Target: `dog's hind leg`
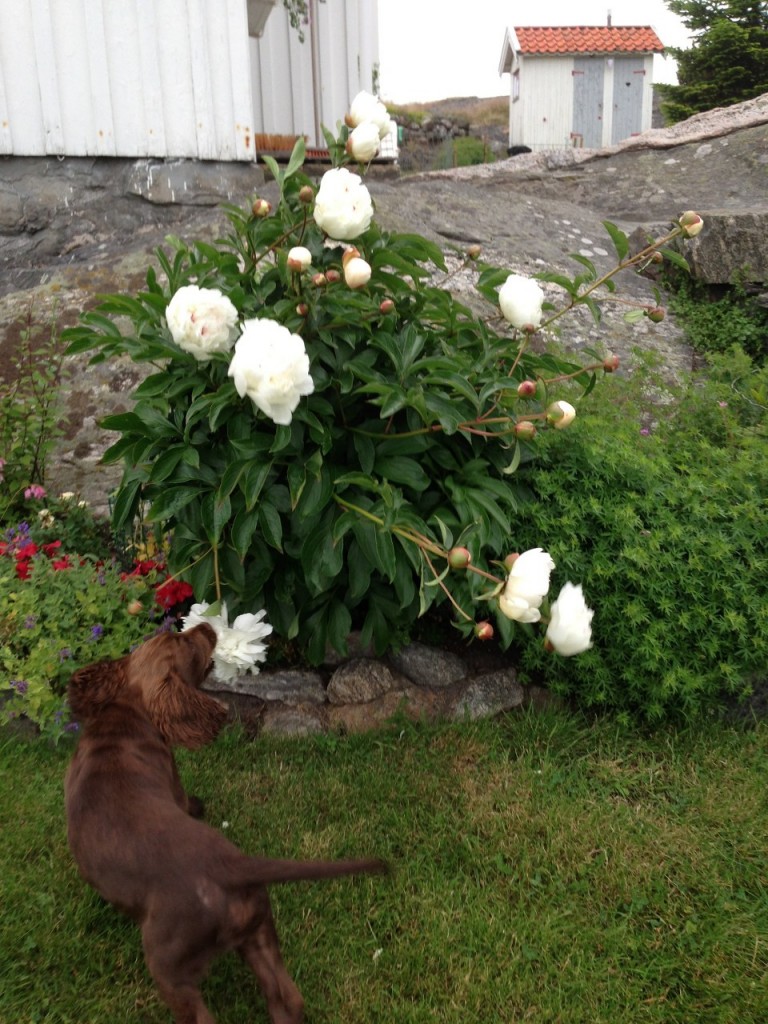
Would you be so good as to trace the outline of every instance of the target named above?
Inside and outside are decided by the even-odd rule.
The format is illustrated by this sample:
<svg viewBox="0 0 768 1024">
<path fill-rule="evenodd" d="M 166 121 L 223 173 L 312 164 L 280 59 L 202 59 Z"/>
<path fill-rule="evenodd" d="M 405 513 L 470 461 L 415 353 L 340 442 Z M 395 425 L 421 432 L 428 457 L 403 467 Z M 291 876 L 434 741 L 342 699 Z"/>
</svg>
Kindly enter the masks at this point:
<svg viewBox="0 0 768 1024">
<path fill-rule="evenodd" d="M 285 967 L 280 951 L 279 942 L 270 907 L 267 906 L 266 912 L 259 916 L 259 923 L 237 950 L 255 974 L 266 1000 L 271 1024 L 302 1024 L 304 1017 L 304 1002 L 298 988 Z"/>
<path fill-rule="evenodd" d="M 191 959 L 188 954 L 180 955 L 178 950 L 173 948 L 173 943 L 157 943 L 157 937 L 143 929 L 144 950 L 147 967 L 155 982 L 159 994 L 172 1013 L 174 1024 L 216 1024 L 215 1019 L 208 1010 L 203 1000 L 199 986 L 206 973 L 210 957 Z"/>
</svg>

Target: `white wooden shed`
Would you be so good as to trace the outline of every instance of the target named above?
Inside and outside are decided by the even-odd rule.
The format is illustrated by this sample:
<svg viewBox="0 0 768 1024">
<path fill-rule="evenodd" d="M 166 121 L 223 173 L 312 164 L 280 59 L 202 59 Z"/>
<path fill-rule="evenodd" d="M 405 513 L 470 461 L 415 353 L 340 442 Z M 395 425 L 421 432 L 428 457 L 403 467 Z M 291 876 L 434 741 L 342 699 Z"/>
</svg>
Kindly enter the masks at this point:
<svg viewBox="0 0 768 1024">
<path fill-rule="evenodd" d="M 579 147 L 601 148 L 651 128 L 653 95 L 652 86 L 653 54 L 663 52 L 663 45 L 651 26 L 609 26 L 519 27 L 508 29 L 505 35 L 499 67 L 500 74 L 510 73 L 509 147 L 523 146 L 533 150 Z"/>
<path fill-rule="evenodd" d="M 250 40 L 254 125 L 257 138 L 304 135 L 310 149 L 326 149 L 322 125 L 335 132 L 337 121 L 342 120 L 352 98 L 361 90 L 378 93 L 378 0 L 308 0 L 309 18 L 303 29 L 304 42 L 291 26 L 287 12 L 280 5 L 268 19 L 262 36 Z"/>
<path fill-rule="evenodd" d="M 0 0 L 0 154 L 21 156 L 126 157 L 188 158 L 223 161 L 254 161 L 256 131 L 309 136 L 312 145 L 321 145 L 317 127 L 322 121 L 333 128 L 358 90 L 375 86 L 378 42 L 378 0 L 308 0 L 309 20 L 302 45 L 280 0 Z"/>
</svg>

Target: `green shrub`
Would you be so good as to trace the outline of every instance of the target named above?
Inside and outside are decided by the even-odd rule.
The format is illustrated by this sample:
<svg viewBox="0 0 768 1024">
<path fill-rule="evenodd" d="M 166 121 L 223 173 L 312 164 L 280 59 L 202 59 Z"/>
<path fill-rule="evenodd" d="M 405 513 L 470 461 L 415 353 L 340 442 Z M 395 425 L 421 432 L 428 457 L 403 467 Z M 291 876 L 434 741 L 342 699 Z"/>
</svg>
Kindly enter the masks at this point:
<svg viewBox="0 0 768 1024">
<path fill-rule="evenodd" d="M 714 298 L 704 286 L 684 275 L 674 278 L 675 290 L 671 304 L 690 343 L 698 351 L 704 353 L 726 353 L 735 345 L 741 346 L 752 359 L 764 362 L 768 356 L 768 309 L 760 305 L 738 284 L 726 288 L 721 295 Z"/>
<path fill-rule="evenodd" d="M 448 141 L 444 144 L 438 164 L 442 167 L 460 167 L 494 162 L 495 158 L 492 150 L 485 140 L 472 136 L 462 136 Z"/>
<path fill-rule="evenodd" d="M 555 450 L 548 437 L 542 438 L 542 459 L 531 472 L 524 466 L 519 475 L 534 497 L 514 533 L 521 548 L 545 539 L 559 569 L 568 578 L 581 580 L 595 607 L 593 648 L 576 659 L 561 659 L 556 674 L 541 648 L 530 644 L 518 650 L 522 668 L 530 679 L 543 672 L 552 688 L 586 705 L 618 709 L 654 720 L 673 714 L 693 715 L 748 689 L 750 678 L 765 672 L 768 661 L 768 464 L 765 455 L 765 409 L 761 424 L 743 426 L 735 415 L 727 428 L 723 423 L 719 381 L 687 386 L 669 407 L 658 407 L 656 425 L 647 429 L 647 411 L 638 399 L 643 383 L 613 381 L 619 403 L 583 411 L 577 426 Z M 701 409 L 713 409 L 713 421 L 701 432 Z"/>
</svg>

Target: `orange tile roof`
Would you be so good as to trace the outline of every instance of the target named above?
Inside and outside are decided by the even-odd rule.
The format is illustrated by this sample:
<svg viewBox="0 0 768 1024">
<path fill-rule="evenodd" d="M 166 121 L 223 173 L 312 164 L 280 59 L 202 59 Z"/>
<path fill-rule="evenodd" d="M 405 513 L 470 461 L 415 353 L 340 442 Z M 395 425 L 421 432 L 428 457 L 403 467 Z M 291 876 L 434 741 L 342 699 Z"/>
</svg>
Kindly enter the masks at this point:
<svg viewBox="0 0 768 1024">
<path fill-rule="evenodd" d="M 665 48 L 651 26 L 588 26 L 532 27 L 526 26 L 514 28 L 522 54 L 558 54 L 632 52 L 660 52 Z"/>
</svg>

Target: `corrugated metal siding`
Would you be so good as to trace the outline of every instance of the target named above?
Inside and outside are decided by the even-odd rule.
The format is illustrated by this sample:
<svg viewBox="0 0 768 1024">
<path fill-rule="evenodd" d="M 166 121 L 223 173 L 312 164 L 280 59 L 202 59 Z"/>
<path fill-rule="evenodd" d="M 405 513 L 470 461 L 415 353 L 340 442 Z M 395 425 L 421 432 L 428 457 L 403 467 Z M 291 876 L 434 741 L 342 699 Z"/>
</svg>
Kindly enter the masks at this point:
<svg viewBox="0 0 768 1024">
<path fill-rule="evenodd" d="M 254 149 L 246 0 L 0 0 L 0 154 L 29 155 L 189 157 L 222 160 L 253 160 Z"/>
<path fill-rule="evenodd" d="M 259 135 L 306 135 L 309 147 L 325 147 L 322 124 L 335 133 L 336 124 L 344 115 L 352 98 L 361 90 L 376 92 L 378 41 L 378 0 L 328 0 L 327 4 L 310 0 L 310 23 L 304 26 L 305 41 L 300 43 L 296 32 L 290 26 L 287 13 L 279 6 L 271 15 L 261 38 L 251 40 L 251 58 L 255 130 Z"/>
</svg>

